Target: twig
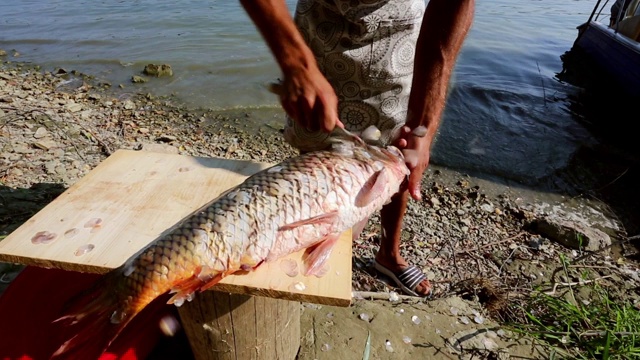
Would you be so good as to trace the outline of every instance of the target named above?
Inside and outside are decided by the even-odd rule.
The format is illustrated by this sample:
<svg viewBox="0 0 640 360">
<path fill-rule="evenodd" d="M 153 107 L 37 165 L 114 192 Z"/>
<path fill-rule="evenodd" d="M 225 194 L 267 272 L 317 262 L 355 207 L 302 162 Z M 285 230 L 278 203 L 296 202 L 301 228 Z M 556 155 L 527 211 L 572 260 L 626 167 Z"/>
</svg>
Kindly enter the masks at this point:
<svg viewBox="0 0 640 360">
<path fill-rule="evenodd" d="M 79 127 L 90 135 L 102 148 L 105 154 L 105 155 L 109 156 L 113 153 L 112 152 L 109 146 L 99 138 L 91 131 L 85 127 L 78 123 L 74 121 L 75 125 L 79 126 Z"/>
<path fill-rule="evenodd" d="M 380 292 L 362 291 L 352 291 L 352 299 L 363 299 L 384 300 L 391 301 L 391 293 Z M 424 297 L 419 297 L 407 295 L 403 295 L 397 294 L 397 298 L 400 300 L 423 301 L 427 298 Z"/>
<path fill-rule="evenodd" d="M 593 330 L 589 331 L 586 331 L 578 335 L 578 337 L 603 336 L 604 336 L 608 333 L 618 336 L 636 336 L 640 335 L 640 333 L 638 332 L 616 332 L 598 331 Z"/>
<path fill-rule="evenodd" d="M 628 172 L 629 168 L 627 168 L 618 176 L 613 180 L 605 185 L 597 189 L 594 189 L 597 191 L 601 190 L 613 184 L 614 183 L 618 180 Z"/>
<path fill-rule="evenodd" d="M 612 275 L 608 275 L 601 277 L 591 280 L 587 280 L 575 282 L 565 282 L 555 283 L 551 291 L 545 292 L 544 294 L 552 296 L 553 295 L 555 295 L 556 291 L 559 286 L 571 286 L 584 285 L 595 282 L 612 277 Z"/>
<path fill-rule="evenodd" d="M 449 245 L 451 248 L 452 257 L 454 268 L 459 278 L 459 279 L 463 279 L 463 278 L 460 273 L 457 263 L 456 254 L 456 252 L 451 241 L 448 241 Z"/>
<path fill-rule="evenodd" d="M 507 261 L 513 256 L 515 252 L 518 248 L 519 247 L 517 247 L 513 249 L 509 255 L 503 262 L 500 267 L 498 272 L 498 276 L 500 276 L 502 272 L 502 270 Z"/>
<path fill-rule="evenodd" d="M 544 79 L 541 74 L 540 68 L 538 62 L 536 61 L 537 68 L 540 76 L 542 86 L 543 94 L 543 99 L 544 105 L 546 108 L 546 90 L 544 84 Z"/>
</svg>

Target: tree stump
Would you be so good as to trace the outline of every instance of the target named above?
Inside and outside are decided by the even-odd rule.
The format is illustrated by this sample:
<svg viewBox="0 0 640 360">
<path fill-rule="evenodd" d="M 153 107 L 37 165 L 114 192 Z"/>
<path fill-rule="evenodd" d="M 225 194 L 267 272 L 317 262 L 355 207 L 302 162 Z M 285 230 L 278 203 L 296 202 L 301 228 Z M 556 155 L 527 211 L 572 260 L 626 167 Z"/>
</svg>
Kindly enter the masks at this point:
<svg viewBox="0 0 640 360">
<path fill-rule="evenodd" d="M 180 316 L 196 360 L 242 360 L 247 359 L 294 360 L 300 347 L 300 302 L 265 297 L 226 293 L 211 290 L 198 294 L 192 302 L 186 303 L 178 309 Z"/>
</svg>

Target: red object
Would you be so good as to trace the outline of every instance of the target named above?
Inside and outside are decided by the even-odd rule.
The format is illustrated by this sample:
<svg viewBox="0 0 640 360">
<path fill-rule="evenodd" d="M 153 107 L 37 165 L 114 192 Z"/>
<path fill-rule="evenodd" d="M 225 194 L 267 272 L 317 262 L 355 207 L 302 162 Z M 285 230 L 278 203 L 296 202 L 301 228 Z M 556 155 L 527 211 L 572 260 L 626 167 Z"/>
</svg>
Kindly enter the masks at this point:
<svg viewBox="0 0 640 360">
<path fill-rule="evenodd" d="M 61 334 L 54 332 L 51 322 L 59 317 L 64 304 L 74 296 L 91 286 L 101 276 L 97 275 L 53 269 L 46 269 L 35 267 L 26 267 L 11 283 L 4 294 L 0 295 L 0 360 L 32 360 L 49 359 L 51 355 L 62 343 Z M 168 316 L 179 318 L 175 306 L 171 306 L 162 301 L 155 301 L 136 316 L 98 360 L 129 360 L 148 359 L 162 338 L 167 339 L 162 333 L 158 324 L 163 317 Z M 183 337 L 179 337 L 182 359 L 193 357 Z"/>
</svg>

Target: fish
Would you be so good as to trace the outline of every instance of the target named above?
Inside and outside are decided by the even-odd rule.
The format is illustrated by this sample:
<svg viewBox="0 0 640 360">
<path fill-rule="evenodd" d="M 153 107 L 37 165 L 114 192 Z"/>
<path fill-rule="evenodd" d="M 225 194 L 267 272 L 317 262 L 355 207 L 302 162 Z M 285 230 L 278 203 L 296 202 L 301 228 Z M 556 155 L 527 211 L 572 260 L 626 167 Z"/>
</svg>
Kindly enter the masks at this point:
<svg viewBox="0 0 640 360">
<path fill-rule="evenodd" d="M 70 333 L 55 352 L 52 358 L 93 358 L 103 353 L 129 322 L 150 303 L 160 296 L 170 294 L 169 304 L 180 306 L 186 301 L 191 301 L 197 293 L 211 288 L 225 277 L 240 271 L 252 271 L 262 264 L 305 249 L 304 274 L 308 276 L 321 274 L 325 263 L 340 235 L 350 228 L 361 229 L 372 214 L 387 204 L 406 182 L 409 172 L 401 151 L 394 147 L 377 147 L 346 134 L 334 138 L 329 149 L 305 153 L 288 159 L 254 174 L 189 215 L 115 269 L 104 275 L 96 285 L 73 301 L 55 322 Z M 89 353 L 98 349 L 100 354 Z"/>
</svg>

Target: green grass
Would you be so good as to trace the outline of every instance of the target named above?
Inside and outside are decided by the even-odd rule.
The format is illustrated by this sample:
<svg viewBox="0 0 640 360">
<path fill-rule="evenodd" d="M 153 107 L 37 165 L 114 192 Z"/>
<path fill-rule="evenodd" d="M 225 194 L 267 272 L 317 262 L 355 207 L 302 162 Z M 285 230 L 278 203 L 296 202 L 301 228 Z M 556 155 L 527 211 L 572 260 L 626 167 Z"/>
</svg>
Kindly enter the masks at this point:
<svg viewBox="0 0 640 360">
<path fill-rule="evenodd" d="M 588 359 L 640 359 L 640 311 L 627 300 L 614 301 L 607 290 L 594 282 L 585 286 L 590 286 L 591 293 L 587 302 L 577 300 L 572 286 L 562 293 L 551 295 L 537 291 L 520 309 L 524 315 L 524 321 L 509 326 L 516 332 L 534 339 L 549 349 L 551 358 Z M 564 270 L 568 274 L 566 258 L 561 258 Z M 585 278 L 587 274 L 582 274 L 581 278 Z"/>
<path fill-rule="evenodd" d="M 537 339 L 544 344 L 551 346 L 560 357 L 580 359 L 640 359 L 640 312 L 630 304 L 621 304 L 611 301 L 604 290 L 594 285 L 593 293 L 598 297 L 587 305 L 580 303 L 573 303 L 565 298 L 541 294 L 536 295 L 524 310 L 529 323 L 513 325 L 517 331 Z"/>
</svg>

